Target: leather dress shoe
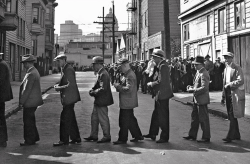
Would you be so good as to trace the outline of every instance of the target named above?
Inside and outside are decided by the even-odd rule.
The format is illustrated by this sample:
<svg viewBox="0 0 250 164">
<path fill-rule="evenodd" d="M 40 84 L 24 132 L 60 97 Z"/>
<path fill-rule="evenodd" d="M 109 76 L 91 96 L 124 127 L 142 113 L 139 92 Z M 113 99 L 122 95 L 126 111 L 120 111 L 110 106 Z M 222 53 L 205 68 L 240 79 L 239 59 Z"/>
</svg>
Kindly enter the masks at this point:
<svg viewBox="0 0 250 164">
<path fill-rule="evenodd" d="M 226 142 L 224 143 L 231 143 L 233 141 L 231 139 L 227 138 L 223 138 L 222 140 Z"/>
<path fill-rule="evenodd" d="M 96 142 L 99 143 L 104 143 L 111 142 L 111 139 L 109 138 L 103 138 L 100 140 Z"/>
<path fill-rule="evenodd" d="M 144 140 L 144 137 L 142 136 L 138 137 L 134 137 L 136 138 L 130 140 L 130 142 L 139 142 L 140 140 Z"/>
<path fill-rule="evenodd" d="M 151 138 L 152 140 L 156 140 L 156 135 L 152 135 L 148 134 L 147 135 L 143 135 L 144 138 Z"/>
<path fill-rule="evenodd" d="M 81 139 L 75 139 L 77 140 L 73 140 L 68 143 L 72 144 L 80 144 L 81 143 Z"/>
<path fill-rule="evenodd" d="M 191 140 L 195 141 L 197 139 L 191 136 L 185 136 L 187 137 L 182 137 L 187 140 Z"/>
<path fill-rule="evenodd" d="M 202 143 L 209 143 L 210 141 L 210 139 L 199 139 L 201 140 L 197 140 L 197 142 Z"/>
<path fill-rule="evenodd" d="M 98 141 L 98 138 L 95 138 L 91 136 L 83 139 L 87 140 L 85 141 Z"/>
<path fill-rule="evenodd" d="M 7 142 L 0 142 L 0 147 L 7 147 Z"/>
<path fill-rule="evenodd" d="M 37 143 L 33 142 L 35 143 L 30 143 L 24 142 L 19 144 L 21 145 L 19 146 L 26 146 L 35 145 Z"/>
<path fill-rule="evenodd" d="M 65 142 L 60 141 L 56 143 L 53 143 L 53 145 L 54 147 L 66 145 L 69 145 L 69 143 L 65 143 Z"/>
<path fill-rule="evenodd" d="M 115 145 L 122 144 L 126 144 L 128 142 L 124 141 L 119 141 L 119 140 L 112 143 Z"/>
<path fill-rule="evenodd" d="M 168 141 L 169 140 L 160 139 L 155 142 L 157 143 L 167 143 Z"/>
</svg>

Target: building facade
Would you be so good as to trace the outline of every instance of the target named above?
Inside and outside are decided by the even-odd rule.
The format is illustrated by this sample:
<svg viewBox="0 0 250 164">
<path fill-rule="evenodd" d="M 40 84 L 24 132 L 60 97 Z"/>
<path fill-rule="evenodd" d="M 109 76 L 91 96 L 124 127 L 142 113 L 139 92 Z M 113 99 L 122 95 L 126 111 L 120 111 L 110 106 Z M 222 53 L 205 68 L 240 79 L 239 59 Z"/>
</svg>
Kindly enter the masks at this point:
<svg viewBox="0 0 250 164">
<path fill-rule="evenodd" d="M 222 54 L 227 51 L 233 52 L 235 54 L 234 61 L 242 67 L 244 72 L 245 78 L 245 88 L 248 93 L 250 92 L 250 70 L 248 69 L 250 64 L 249 52 L 250 38 L 250 0 L 194 0 L 187 1 L 181 1 L 181 13 L 179 16 L 181 23 L 181 32 L 182 36 L 181 38 L 182 58 L 190 57 L 194 57 L 198 55 L 204 56 L 206 55 L 210 55 L 213 61 L 218 57 L 222 57 L 223 60 Z"/>
<path fill-rule="evenodd" d="M 65 52 L 67 59 L 68 62 L 73 64 L 74 65 L 78 68 L 79 68 L 82 66 L 90 66 L 92 62 L 93 57 L 98 56 L 103 56 L 102 51 L 102 42 L 70 42 L 70 43 L 66 45 Z M 104 63 L 107 64 L 112 63 L 112 49 L 107 49 L 108 45 L 108 43 L 106 43 L 105 46 L 106 47 L 104 53 Z"/>
<path fill-rule="evenodd" d="M 153 49 L 158 48 L 164 49 L 164 15 L 163 0 L 132 0 L 127 6 L 127 10 L 131 12 L 131 24 L 126 41 L 127 43 L 127 54 L 130 60 L 148 60 L 153 51 Z M 181 41 L 180 27 L 178 24 L 178 19 L 177 15 L 179 14 L 180 10 L 180 5 L 179 0 L 169 0 L 169 18 L 171 46 L 171 56 L 176 55 L 181 53 L 180 45 Z"/>
<path fill-rule="evenodd" d="M 63 47 L 67 44 L 72 40 L 77 39 L 81 39 L 82 37 L 82 31 L 77 24 L 76 24 L 71 20 L 67 20 L 69 21 L 65 21 L 65 23 L 60 25 L 60 34 L 59 38 L 58 43 L 61 47 Z"/>
<path fill-rule="evenodd" d="M 45 24 L 46 31 L 45 34 L 45 56 L 46 56 L 45 60 L 45 64 L 44 69 L 45 67 L 45 73 L 46 75 L 49 74 L 49 70 L 52 70 L 53 66 L 55 66 L 53 60 L 55 58 L 56 54 L 54 51 L 55 45 L 54 38 L 54 34 L 55 28 L 54 30 L 55 16 L 55 9 L 58 5 L 59 4 L 54 1 L 56 0 L 48 0 L 48 4 L 46 6 Z"/>
<path fill-rule="evenodd" d="M 4 52 L 4 58 L 10 66 L 12 75 L 12 80 L 16 81 L 20 81 L 26 72 L 20 62 L 21 60 L 21 56 L 30 53 L 31 47 L 32 49 L 31 35 L 29 31 L 27 26 L 26 15 L 26 8 L 25 1 L 23 0 L 9 0 L 7 1 L 1 1 L 3 2 L 1 3 L 6 2 L 6 8 L 4 11 L 6 15 L 7 20 L 6 18 L 0 25 L 0 29 L 6 29 L 6 31 L 4 39 L 1 37 L 2 52 Z"/>
</svg>

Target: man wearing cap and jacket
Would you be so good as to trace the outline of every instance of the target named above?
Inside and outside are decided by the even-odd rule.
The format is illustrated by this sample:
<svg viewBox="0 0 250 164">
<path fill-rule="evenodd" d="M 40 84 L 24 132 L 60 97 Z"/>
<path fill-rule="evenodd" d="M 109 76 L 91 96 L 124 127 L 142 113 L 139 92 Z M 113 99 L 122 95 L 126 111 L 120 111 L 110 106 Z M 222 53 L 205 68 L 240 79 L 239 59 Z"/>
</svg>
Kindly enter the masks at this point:
<svg viewBox="0 0 250 164">
<path fill-rule="evenodd" d="M 205 66 L 205 68 L 208 72 L 210 77 L 210 81 L 213 80 L 214 72 L 213 73 L 214 68 L 214 64 L 213 63 L 210 59 L 210 56 L 208 55 L 206 55 L 205 58 L 206 61 L 204 62 Z M 209 85 L 209 89 L 210 91 L 214 90 L 213 85 L 212 83 L 214 82 L 210 82 Z"/>
<path fill-rule="evenodd" d="M 38 141 L 40 140 L 38 131 L 36 126 L 35 113 L 37 107 L 42 105 L 43 103 L 41 90 L 40 81 L 40 75 L 36 68 L 34 67 L 34 63 L 36 60 L 34 56 L 30 54 L 29 54 L 22 56 L 22 60 L 21 62 L 26 70 L 26 74 L 21 84 L 19 94 L 19 107 L 24 109 L 23 110 L 23 114 L 24 132 L 24 142 L 19 144 L 21 145 L 19 146 L 24 146 L 33 145 Z"/>
<path fill-rule="evenodd" d="M 11 75 L 10 70 L 7 64 L 3 59 L 3 53 L 0 53 L 0 147 L 6 147 L 7 145 L 8 136 L 7 133 L 7 128 L 5 116 L 5 102 L 10 100 L 13 99 L 13 95 L 11 86 L 10 82 L 11 78 Z"/>
<path fill-rule="evenodd" d="M 158 143 L 164 143 L 169 141 L 169 99 L 174 96 L 173 95 L 172 89 L 170 85 L 170 74 L 169 67 L 165 59 L 164 61 L 165 54 L 163 50 L 159 49 L 154 49 L 153 54 L 152 53 L 153 60 L 156 64 L 157 68 L 157 72 L 156 72 L 154 77 L 154 81 L 147 84 L 148 86 L 153 88 L 155 95 L 155 105 L 154 110 L 152 114 L 150 127 L 149 132 L 149 134 L 143 136 L 146 138 L 150 138 L 154 141 L 159 132 L 159 128 L 161 128 L 162 132 L 161 131 L 160 139 L 155 142 Z"/>
<path fill-rule="evenodd" d="M 136 118 L 134 114 L 134 108 L 139 106 L 138 105 L 137 86 L 137 81 L 135 73 L 134 73 L 130 67 L 130 65 L 128 59 L 122 58 L 118 60 L 118 64 L 120 65 L 120 69 L 121 71 L 124 75 L 122 79 L 121 78 L 121 83 L 114 83 L 114 86 L 119 94 L 119 105 L 120 109 L 119 118 L 119 125 L 120 129 L 119 133 L 119 137 L 117 141 L 113 142 L 115 145 L 120 144 L 126 144 L 126 143 L 128 139 L 128 129 L 134 139 L 130 140 L 132 142 L 137 142 L 144 139 L 143 137 Z"/>
<path fill-rule="evenodd" d="M 192 114 L 191 115 L 192 118 L 191 125 L 188 136 L 182 138 L 189 140 L 196 140 L 199 127 L 200 124 L 203 132 L 201 140 L 197 140 L 197 142 L 208 143 L 210 142 L 211 135 L 210 134 L 210 127 L 208 109 L 207 105 L 210 103 L 209 90 L 209 84 L 210 78 L 208 72 L 204 67 L 204 57 L 202 56 L 197 56 L 196 59 L 192 63 L 197 71 L 194 80 L 193 86 L 188 85 L 187 87 L 187 91 L 191 93 L 193 93 L 193 101 L 194 101 Z"/>
<path fill-rule="evenodd" d="M 229 143 L 233 140 L 240 140 L 241 136 L 239 130 L 239 126 L 237 118 L 241 118 L 244 117 L 245 111 L 245 94 L 244 79 L 244 75 L 241 67 L 233 62 L 234 54 L 230 52 L 227 52 L 223 54 L 223 55 L 225 59 L 226 68 L 224 70 L 223 85 L 222 98 L 221 103 L 224 107 L 225 103 L 226 105 L 228 116 L 228 118 L 230 122 L 229 130 L 227 135 L 226 138 L 222 139 L 225 143 Z"/>
<path fill-rule="evenodd" d="M 66 62 L 67 58 L 65 54 L 60 54 L 53 60 L 57 61 L 58 66 L 61 67 L 62 72 L 61 80 L 60 78 L 59 84 L 55 85 L 54 87 L 56 91 L 60 91 L 61 101 L 63 108 L 60 119 L 60 140 L 58 143 L 54 143 L 53 146 L 58 146 L 67 145 L 70 143 L 72 144 L 81 143 L 81 140 L 74 109 L 75 103 L 76 103 L 81 100 L 80 95 L 76 81 L 75 70 Z M 71 141 L 69 143 L 69 139 L 70 137 Z"/>
<path fill-rule="evenodd" d="M 93 111 L 91 117 L 91 133 L 89 137 L 85 138 L 84 139 L 88 141 L 97 141 L 98 144 L 99 143 L 111 142 L 110 128 L 110 124 L 108 114 L 108 106 L 112 105 L 114 102 L 113 103 L 113 98 L 110 86 L 110 79 L 109 74 L 106 70 L 103 65 L 104 61 L 102 57 L 98 56 L 97 56 L 92 59 L 93 61 L 92 65 L 95 72 L 97 72 L 97 76 L 98 76 L 97 80 L 93 88 L 89 91 L 89 95 L 95 98 L 94 103 Z M 99 122 L 101 126 L 103 131 L 103 138 L 98 141 Z"/>
</svg>

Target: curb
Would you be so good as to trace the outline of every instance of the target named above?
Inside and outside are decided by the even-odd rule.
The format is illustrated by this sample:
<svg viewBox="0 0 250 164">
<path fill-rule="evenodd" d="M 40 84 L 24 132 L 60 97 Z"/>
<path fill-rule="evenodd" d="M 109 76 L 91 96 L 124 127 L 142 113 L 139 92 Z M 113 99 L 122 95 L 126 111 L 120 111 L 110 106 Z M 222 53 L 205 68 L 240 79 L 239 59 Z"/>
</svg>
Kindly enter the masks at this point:
<svg viewBox="0 0 250 164">
<path fill-rule="evenodd" d="M 10 112 L 5 113 L 5 117 L 6 119 L 10 117 L 12 115 L 18 112 L 20 109 L 21 108 L 17 107 L 15 108 L 13 110 L 13 108 L 8 111 Z M 51 89 L 54 87 L 52 86 L 49 87 L 43 91 L 42 90 L 42 95 L 43 95 Z"/>
<path fill-rule="evenodd" d="M 228 119 L 228 117 L 227 113 L 224 112 L 219 109 L 215 109 L 209 108 L 209 104 L 208 107 L 208 111 L 209 113 L 222 118 L 227 119 Z M 193 106 L 193 102 L 188 102 L 190 101 L 186 102 L 182 101 L 174 98 L 171 99 L 178 102 L 179 102 L 185 105 Z M 245 117 L 243 119 L 246 121 L 250 122 L 250 116 L 246 116 L 245 114 Z"/>
</svg>

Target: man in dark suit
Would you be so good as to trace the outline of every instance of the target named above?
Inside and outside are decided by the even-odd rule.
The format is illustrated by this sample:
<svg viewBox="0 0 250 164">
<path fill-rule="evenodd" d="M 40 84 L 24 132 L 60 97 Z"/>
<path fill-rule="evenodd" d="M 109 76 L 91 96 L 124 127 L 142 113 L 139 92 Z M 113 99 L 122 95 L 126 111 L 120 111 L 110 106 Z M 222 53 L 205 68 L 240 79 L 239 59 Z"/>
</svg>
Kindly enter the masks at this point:
<svg viewBox="0 0 250 164">
<path fill-rule="evenodd" d="M 81 140 L 74 109 L 75 103 L 76 103 L 81 100 L 80 95 L 76 81 L 76 78 L 74 69 L 66 62 L 67 58 L 65 54 L 60 54 L 53 60 L 57 61 L 58 66 L 61 67 L 62 73 L 61 71 L 62 75 L 59 84 L 55 85 L 54 87 L 56 91 L 60 91 L 61 101 L 63 108 L 60 119 L 60 140 L 58 143 L 54 143 L 53 146 L 57 146 L 68 145 L 69 143 L 74 144 L 77 143 L 81 143 Z M 69 142 L 69 138 L 72 140 Z"/>
<path fill-rule="evenodd" d="M 8 101 L 9 101 L 14 98 L 13 97 L 10 81 L 11 77 L 10 70 L 7 64 L 3 59 L 3 53 L 0 53 L 0 147 L 6 147 L 7 145 L 8 136 L 7 135 L 7 128 L 5 116 L 5 102 Z"/>
<path fill-rule="evenodd" d="M 160 143 L 168 142 L 169 140 L 169 99 L 174 96 L 173 95 L 172 89 L 170 85 L 170 74 L 169 67 L 165 59 L 164 61 L 165 54 L 163 50 L 159 49 L 155 49 L 152 54 L 154 62 L 156 63 L 157 67 L 157 72 L 156 72 L 154 77 L 153 82 L 150 82 L 146 85 L 153 88 L 155 95 L 155 106 L 151 119 L 151 123 L 149 131 L 149 134 L 143 136 L 146 138 L 150 138 L 154 141 L 159 132 L 159 128 L 161 128 L 162 132 L 161 131 L 160 139 L 155 142 Z"/>
<path fill-rule="evenodd" d="M 103 65 L 104 61 L 102 57 L 98 56 L 97 56 L 93 58 L 93 68 L 95 72 L 97 72 L 98 77 L 96 82 L 93 88 L 89 91 L 89 95 L 95 98 L 93 110 L 91 118 L 91 133 L 89 137 L 85 138 L 84 139 L 88 141 L 96 141 L 99 143 L 111 142 L 110 128 L 110 124 L 108 114 L 108 106 L 113 104 L 113 98 L 110 86 L 110 80 L 109 73 L 105 70 Z M 103 137 L 102 139 L 98 141 L 98 134 L 99 124 L 99 122 L 103 130 Z"/>
<path fill-rule="evenodd" d="M 22 56 L 22 60 L 21 62 L 26 70 L 26 74 L 22 82 L 20 87 L 19 98 L 19 107 L 24 109 L 23 110 L 24 134 L 24 142 L 19 144 L 21 145 L 19 146 L 24 146 L 33 145 L 38 141 L 40 140 L 38 131 L 36 126 L 35 113 L 37 107 L 42 105 L 43 103 L 41 90 L 40 81 L 40 75 L 36 68 L 34 67 L 34 63 L 36 60 L 34 56 L 30 54 L 29 54 Z"/>
<path fill-rule="evenodd" d="M 209 117 L 207 104 L 208 105 L 210 103 L 209 90 L 209 83 L 210 79 L 208 71 L 205 69 L 204 64 L 204 57 L 202 56 L 197 56 L 195 60 L 196 61 L 191 62 L 193 63 L 197 71 L 196 76 L 195 74 L 194 82 L 193 86 L 188 85 L 187 87 L 187 91 L 194 94 L 193 101 L 194 101 L 193 110 L 191 115 L 192 119 L 191 123 L 191 127 L 189 131 L 189 135 L 182 138 L 189 140 L 196 140 L 199 127 L 200 124 L 202 129 L 203 133 L 201 140 L 197 140 L 197 142 L 209 143 L 211 138 L 210 131 Z"/>
<path fill-rule="evenodd" d="M 132 142 L 137 142 L 144 139 L 143 137 L 136 118 L 134 114 L 134 108 L 139 106 L 138 105 L 137 86 L 137 81 L 135 73 L 132 70 L 129 63 L 128 59 L 122 58 L 118 60 L 118 64 L 120 65 L 120 69 L 123 74 L 124 74 L 121 80 L 121 83 L 114 83 L 114 86 L 119 94 L 119 105 L 120 109 L 119 118 L 119 125 L 120 129 L 119 133 L 119 137 L 117 141 L 113 142 L 115 145 L 122 144 L 126 144 L 128 137 L 128 131 L 130 131 L 132 136 L 135 139 L 129 140 Z"/>
</svg>

